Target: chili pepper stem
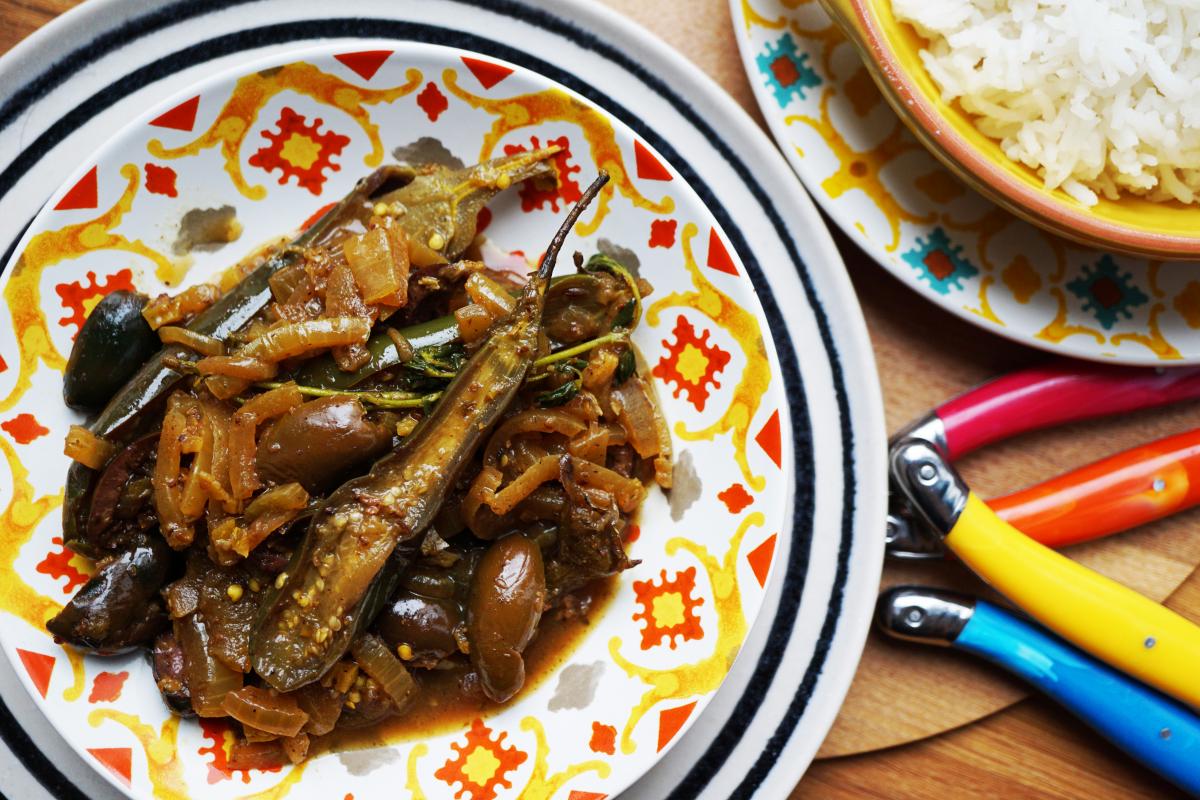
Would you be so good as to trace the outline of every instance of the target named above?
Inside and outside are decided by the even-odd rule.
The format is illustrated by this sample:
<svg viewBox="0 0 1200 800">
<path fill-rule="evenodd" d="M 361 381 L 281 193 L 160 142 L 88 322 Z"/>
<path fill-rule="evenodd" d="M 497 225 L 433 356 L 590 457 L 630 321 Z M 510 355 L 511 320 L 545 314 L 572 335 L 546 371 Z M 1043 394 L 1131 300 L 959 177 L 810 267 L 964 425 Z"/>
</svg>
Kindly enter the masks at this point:
<svg viewBox="0 0 1200 800">
<path fill-rule="evenodd" d="M 623 343 L 628 341 L 628 331 L 617 331 L 550 354 L 534 361 L 532 367 L 538 368 L 582 354 L 602 345 L 613 343 Z"/>
<path fill-rule="evenodd" d="M 297 389 L 303 395 L 317 397 L 350 396 L 379 407 L 392 409 L 409 408 L 422 408 L 427 403 L 438 399 L 441 395 L 441 391 L 428 394 L 417 394 L 408 392 L 359 390 L 334 390 L 315 387 L 298 385 Z M 285 384 L 278 382 L 259 382 L 254 386 L 265 389 L 277 389 Z"/>
</svg>

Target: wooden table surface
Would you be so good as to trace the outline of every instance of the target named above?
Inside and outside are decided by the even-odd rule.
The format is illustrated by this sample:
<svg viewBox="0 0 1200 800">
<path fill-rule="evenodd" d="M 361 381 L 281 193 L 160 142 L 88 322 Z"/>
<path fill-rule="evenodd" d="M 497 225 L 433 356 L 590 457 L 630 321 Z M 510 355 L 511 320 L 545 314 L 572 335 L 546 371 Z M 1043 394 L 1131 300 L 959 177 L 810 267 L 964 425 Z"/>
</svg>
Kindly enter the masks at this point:
<svg viewBox="0 0 1200 800">
<path fill-rule="evenodd" d="M 1008 797 L 1175 798 L 1179 794 L 1043 699 L 1031 698 L 965 727 L 911 744 L 861 755 L 818 760 L 792 796 L 811 798 L 987 798 Z M 893 429 L 953 393 L 996 374 L 1044 359 L 1042 354 L 986 334 L 921 300 L 839 234 L 837 240 L 864 307 L 880 371 L 889 427 Z M 1142 413 L 1109 425 L 1077 425 L 1053 436 L 1027 439 L 1001 449 L 967 474 L 988 495 L 1038 481 L 1071 464 L 1081 464 L 1123 447 L 1190 426 L 1185 411 Z M 638 21 L 704 69 L 761 123 L 762 119 L 739 60 L 726 0 L 599 0 Z M 0 0 L 0 54 L 74 4 L 78 0 Z M 1200 608 L 1200 579 L 1194 578 L 1171 597 L 1173 607 Z M 854 708 L 861 718 L 839 721 L 839 735 L 870 727 L 869 712 Z M 1195 525 L 1195 515 L 1173 525 Z M 904 673 L 890 678 L 904 682 Z"/>
</svg>

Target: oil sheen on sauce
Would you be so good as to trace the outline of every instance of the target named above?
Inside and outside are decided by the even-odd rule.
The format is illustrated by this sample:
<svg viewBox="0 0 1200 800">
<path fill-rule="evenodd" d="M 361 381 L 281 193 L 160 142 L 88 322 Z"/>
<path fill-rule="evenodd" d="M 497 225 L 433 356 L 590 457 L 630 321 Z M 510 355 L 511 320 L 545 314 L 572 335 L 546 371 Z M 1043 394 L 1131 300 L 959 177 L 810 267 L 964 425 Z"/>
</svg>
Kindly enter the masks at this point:
<svg viewBox="0 0 1200 800">
<path fill-rule="evenodd" d="M 568 662 L 576 649 L 599 623 L 607 609 L 621 575 L 595 581 L 577 594 L 588 609 L 586 616 L 560 620 L 549 614 L 539 624 L 538 633 L 525 652 L 526 682 L 520 692 L 505 705 L 497 704 L 476 693 L 464 693 L 460 688 L 460 680 L 471 670 L 467 663 L 449 670 L 412 670 L 418 685 L 416 698 L 403 715 L 366 728 L 336 731 L 321 740 L 314 748 L 314 753 L 371 748 L 460 731 L 469 727 L 473 719 L 494 714 L 509 704 L 518 703 Z"/>
</svg>

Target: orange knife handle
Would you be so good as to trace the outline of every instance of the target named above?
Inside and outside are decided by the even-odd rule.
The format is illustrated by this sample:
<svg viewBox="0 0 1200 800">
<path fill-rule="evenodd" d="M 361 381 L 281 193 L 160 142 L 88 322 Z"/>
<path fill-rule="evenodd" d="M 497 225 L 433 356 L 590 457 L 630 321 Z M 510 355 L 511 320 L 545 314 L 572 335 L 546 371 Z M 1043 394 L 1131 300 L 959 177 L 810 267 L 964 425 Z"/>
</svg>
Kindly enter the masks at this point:
<svg viewBox="0 0 1200 800">
<path fill-rule="evenodd" d="M 1116 533 L 1171 515 L 1200 503 L 1200 428 L 1131 449 L 1015 493 L 986 501 L 999 517 L 1037 541 L 1052 547 L 1059 547 Z"/>
</svg>

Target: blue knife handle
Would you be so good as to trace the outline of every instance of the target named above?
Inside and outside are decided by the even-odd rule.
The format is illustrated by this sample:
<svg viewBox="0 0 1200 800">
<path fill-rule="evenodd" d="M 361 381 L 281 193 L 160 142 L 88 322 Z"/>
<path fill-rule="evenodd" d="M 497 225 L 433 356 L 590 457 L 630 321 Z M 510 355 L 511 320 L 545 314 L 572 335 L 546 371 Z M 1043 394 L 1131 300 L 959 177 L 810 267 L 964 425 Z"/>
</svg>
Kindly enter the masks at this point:
<svg viewBox="0 0 1200 800">
<path fill-rule="evenodd" d="M 1200 796 L 1200 717 L 1180 704 L 1096 660 L 1031 623 L 979 599 L 969 619 L 951 646 L 976 654 L 1020 676 L 1052 698 L 1134 758 L 1195 796 Z M 1200 682 L 1200 663 L 1196 678 Z"/>
</svg>

